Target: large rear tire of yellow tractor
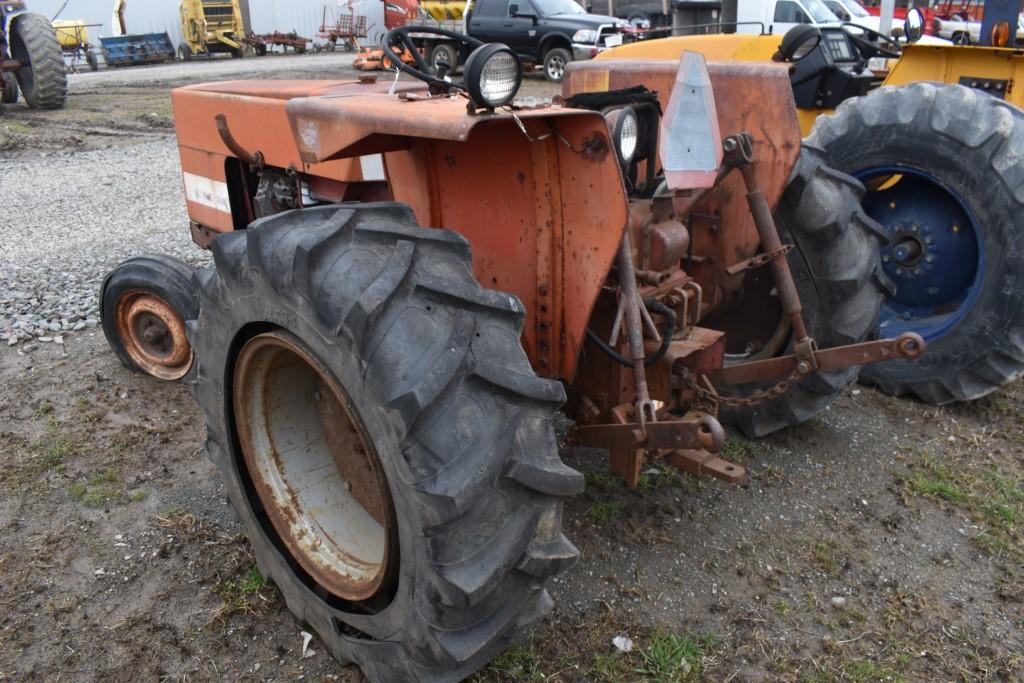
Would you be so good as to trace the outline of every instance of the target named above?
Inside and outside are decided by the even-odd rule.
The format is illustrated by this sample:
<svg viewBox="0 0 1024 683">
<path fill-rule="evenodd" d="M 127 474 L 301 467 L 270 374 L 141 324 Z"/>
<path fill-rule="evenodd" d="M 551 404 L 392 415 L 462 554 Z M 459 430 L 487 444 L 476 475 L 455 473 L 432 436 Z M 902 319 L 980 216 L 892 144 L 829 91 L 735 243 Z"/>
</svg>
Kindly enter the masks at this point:
<svg viewBox="0 0 1024 683">
<path fill-rule="evenodd" d="M 58 109 L 63 107 L 66 101 L 67 79 L 62 51 L 53 27 L 43 15 L 28 13 L 14 17 L 9 38 L 13 58 L 21 62 L 22 66 L 16 73 L 22 95 L 28 106 L 34 109 Z"/>
<path fill-rule="evenodd" d="M 906 86 L 881 88 L 866 96 L 845 101 L 832 116 L 819 118 L 807 140 L 825 149 L 829 165 L 858 177 L 869 188 L 863 202 L 866 212 L 882 224 L 887 238 L 880 249 L 885 274 L 895 287 L 881 309 L 880 333 L 888 338 L 912 330 L 928 342 L 927 350 L 917 361 L 892 361 L 863 367 L 860 378 L 891 395 L 911 394 L 934 405 L 979 398 L 1024 375 L 1024 164 L 1024 111 L 978 90 L 956 85 L 917 83 Z"/>
<path fill-rule="evenodd" d="M 303 209 L 260 219 L 247 230 L 217 236 L 212 245 L 216 267 L 196 273 L 202 312 L 190 328 L 199 368 L 195 391 L 208 423 L 207 453 L 223 474 L 229 498 L 245 525 L 261 572 L 279 587 L 291 612 L 315 630 L 331 654 L 356 663 L 371 681 L 459 681 L 507 647 L 515 631 L 541 617 L 552 605 L 543 582 L 571 565 L 579 554 L 561 532 L 562 498 L 582 491 L 583 477 L 559 460 L 552 420 L 565 395 L 561 384 L 535 376 L 519 342 L 525 311 L 516 297 L 482 288 L 473 276 L 469 244 L 455 233 L 418 227 L 410 209 L 398 203 Z"/>
<path fill-rule="evenodd" d="M 821 348 L 856 343 L 868 339 L 875 331 L 883 294 L 878 253 L 880 227 L 860 209 L 863 186 L 855 179 L 826 166 L 822 150 L 805 143 L 774 215 L 783 243 L 795 245 L 787 258 L 800 296 L 807 330 Z M 790 385 L 781 396 L 749 406 L 722 406 L 721 421 L 740 428 L 748 438 L 758 437 L 805 422 L 824 410 L 857 376 L 858 366 L 825 373 L 816 373 Z M 727 362 L 759 359 L 793 352 L 793 341 L 775 294 L 752 301 L 758 312 L 740 310 L 722 314 L 723 323 L 746 327 L 766 309 L 773 310 L 774 320 L 766 329 L 775 330 L 770 339 L 758 343 L 756 353 L 727 356 Z M 773 383 L 720 389 L 724 396 L 748 397 L 755 391 L 764 391 Z M 760 281 L 760 286 L 748 288 L 765 292 L 774 289 L 766 267 L 748 274 L 752 284 Z M 713 327 L 723 324 L 709 319 L 705 324 Z"/>
</svg>

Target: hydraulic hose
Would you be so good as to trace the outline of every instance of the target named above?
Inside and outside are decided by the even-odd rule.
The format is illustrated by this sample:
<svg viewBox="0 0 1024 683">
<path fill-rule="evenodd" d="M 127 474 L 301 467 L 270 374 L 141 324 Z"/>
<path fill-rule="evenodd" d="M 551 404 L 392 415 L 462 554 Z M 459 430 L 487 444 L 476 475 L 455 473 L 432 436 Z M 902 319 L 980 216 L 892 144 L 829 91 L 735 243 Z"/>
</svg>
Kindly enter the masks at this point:
<svg viewBox="0 0 1024 683">
<path fill-rule="evenodd" d="M 644 302 L 648 311 L 662 315 L 666 320 L 660 347 L 654 354 L 644 360 L 644 367 L 650 367 L 660 360 L 668 350 L 676 325 L 677 318 L 674 310 L 667 306 L 655 300 Z M 633 362 L 620 354 L 589 328 L 585 331 L 588 339 L 619 364 L 632 368 Z"/>
</svg>

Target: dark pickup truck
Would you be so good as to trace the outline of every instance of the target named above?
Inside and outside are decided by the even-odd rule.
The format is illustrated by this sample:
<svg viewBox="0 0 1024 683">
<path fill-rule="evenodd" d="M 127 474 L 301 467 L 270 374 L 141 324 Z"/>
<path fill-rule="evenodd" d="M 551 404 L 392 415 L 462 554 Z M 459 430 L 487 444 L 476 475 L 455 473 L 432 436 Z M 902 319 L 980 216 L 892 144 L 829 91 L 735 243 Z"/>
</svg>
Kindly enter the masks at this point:
<svg viewBox="0 0 1024 683">
<path fill-rule="evenodd" d="M 465 14 L 464 24 L 456 28 L 483 42 L 504 43 L 517 52 L 523 63 L 543 66 L 544 75 L 550 81 L 561 82 L 566 64 L 575 59 L 589 59 L 608 47 L 632 41 L 634 33 L 629 23 L 613 17 L 589 14 L 574 0 L 477 0 Z M 430 34 L 422 34 L 416 41 L 434 66 L 444 63 L 450 67 L 463 62 L 469 54 L 464 45 Z"/>
</svg>

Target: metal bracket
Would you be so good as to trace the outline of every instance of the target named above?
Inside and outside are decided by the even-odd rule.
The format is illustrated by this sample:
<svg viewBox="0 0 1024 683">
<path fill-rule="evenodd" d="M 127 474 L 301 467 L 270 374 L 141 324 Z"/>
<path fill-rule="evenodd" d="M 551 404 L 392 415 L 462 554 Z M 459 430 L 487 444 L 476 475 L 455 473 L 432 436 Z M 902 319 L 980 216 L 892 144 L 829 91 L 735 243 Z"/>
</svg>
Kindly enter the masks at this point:
<svg viewBox="0 0 1024 683">
<path fill-rule="evenodd" d="M 771 251 L 756 255 L 750 258 L 739 262 L 727 268 L 726 271 L 729 275 L 734 276 L 747 270 L 751 270 L 757 268 L 766 264 L 778 257 L 787 255 L 792 249 L 794 245 L 788 244 L 784 244 L 779 248 Z"/>
<path fill-rule="evenodd" d="M 927 346 L 920 334 L 906 332 L 897 337 L 813 351 L 813 359 L 817 365 L 816 370 L 822 372 L 899 358 L 910 360 L 920 357 Z M 732 365 L 721 368 L 712 374 L 712 381 L 717 384 L 736 385 L 788 377 L 795 371 L 800 372 L 799 364 L 806 362 L 797 353 L 775 358 Z"/>
<path fill-rule="evenodd" d="M 657 422 L 647 422 L 642 429 L 640 424 L 626 420 L 631 418 L 632 406 L 622 405 L 612 410 L 613 418 L 622 421 L 617 423 L 578 427 L 575 433 L 579 445 L 609 449 L 612 468 L 623 477 L 631 488 L 638 486 L 640 471 L 649 454 L 664 458 L 671 464 L 695 476 L 707 474 L 734 484 L 741 481 L 747 476 L 745 468 L 720 458 L 719 453 L 725 441 L 724 430 L 716 418 L 709 414 L 695 411 L 678 418 L 663 414 Z"/>
</svg>

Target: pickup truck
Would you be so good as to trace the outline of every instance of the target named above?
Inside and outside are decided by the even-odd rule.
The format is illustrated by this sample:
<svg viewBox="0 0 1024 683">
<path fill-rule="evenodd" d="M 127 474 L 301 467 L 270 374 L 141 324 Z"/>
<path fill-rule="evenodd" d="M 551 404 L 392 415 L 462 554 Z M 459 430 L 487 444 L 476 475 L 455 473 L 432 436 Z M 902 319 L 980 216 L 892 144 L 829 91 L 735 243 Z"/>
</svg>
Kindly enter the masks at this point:
<svg viewBox="0 0 1024 683">
<path fill-rule="evenodd" d="M 468 2 L 463 12 L 461 22 L 438 22 L 429 18 L 422 18 L 414 22 L 462 32 L 481 41 L 503 43 L 515 50 L 524 63 L 543 67 L 544 76 L 550 81 L 561 82 L 566 65 L 571 61 L 590 58 L 607 48 L 632 41 L 635 34 L 630 23 L 610 16 L 588 14 L 582 6 L 572 0 L 477 0 L 471 6 Z M 451 72 L 469 55 L 465 45 L 431 34 L 413 34 L 413 38 L 433 66 L 446 65 Z"/>
</svg>

